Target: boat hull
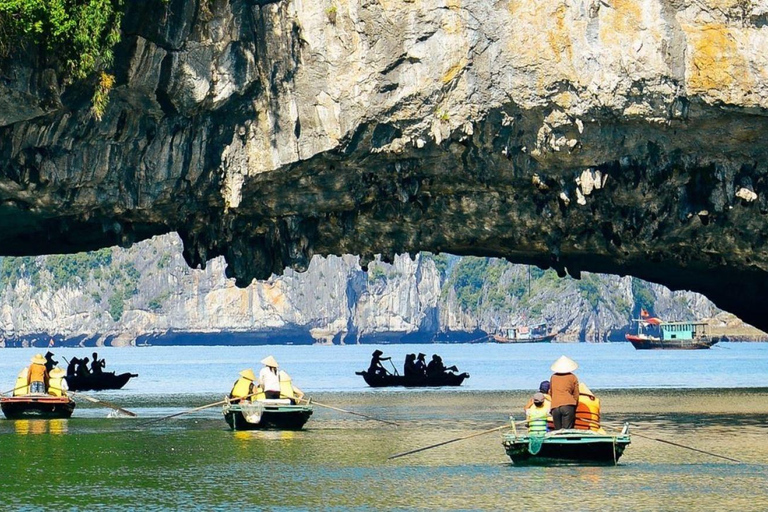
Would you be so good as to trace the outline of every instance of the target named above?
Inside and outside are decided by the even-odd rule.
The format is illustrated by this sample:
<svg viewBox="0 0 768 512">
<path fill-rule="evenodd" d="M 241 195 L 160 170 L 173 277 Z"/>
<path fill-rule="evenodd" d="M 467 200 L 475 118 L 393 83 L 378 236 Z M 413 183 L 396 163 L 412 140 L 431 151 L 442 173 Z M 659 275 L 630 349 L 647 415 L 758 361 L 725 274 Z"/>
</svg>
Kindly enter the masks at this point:
<svg viewBox="0 0 768 512">
<path fill-rule="evenodd" d="M 506 337 L 498 334 L 493 336 L 494 341 L 498 343 L 508 343 L 512 344 L 523 343 L 549 343 L 553 341 L 557 334 L 553 334 L 542 336 L 535 336 L 528 338 L 519 339 Z"/>
<path fill-rule="evenodd" d="M 63 419 L 71 417 L 76 405 L 74 401 L 67 397 L 56 397 L 49 395 L 26 395 L 22 396 L 10 397 L 0 399 L 0 407 L 7 419 Z"/>
<path fill-rule="evenodd" d="M 459 374 L 447 373 L 440 375 L 425 376 L 421 377 L 394 375 L 378 375 L 370 374 L 366 371 L 360 371 L 355 374 L 362 376 L 367 384 L 372 387 L 430 387 L 453 386 L 460 386 L 465 379 L 470 377 L 467 372 Z"/>
<path fill-rule="evenodd" d="M 531 437 L 524 435 L 507 434 L 503 438 L 503 444 L 507 454 L 515 465 L 550 465 L 567 464 L 590 465 L 615 465 L 631 441 L 629 434 L 613 435 L 602 434 L 585 430 L 563 430 L 546 434 L 537 449 L 535 440 L 531 445 Z"/>
<path fill-rule="evenodd" d="M 95 391 L 113 389 L 121 389 L 132 377 L 136 377 L 139 375 L 128 373 L 116 374 L 113 372 L 106 372 L 99 374 L 92 374 L 85 376 L 69 376 L 65 377 L 69 389 L 73 391 L 88 391 L 93 390 Z"/>
<path fill-rule="evenodd" d="M 313 413 L 312 407 L 308 405 L 276 404 L 252 402 L 242 406 L 236 403 L 225 404 L 222 411 L 226 422 L 232 430 L 238 431 L 245 430 L 301 430 Z"/>
<path fill-rule="evenodd" d="M 633 335 L 626 335 L 626 339 L 633 345 L 635 349 L 642 350 L 694 350 L 707 349 L 719 342 L 719 339 L 713 338 L 704 338 L 692 340 L 690 339 L 684 339 L 662 340 L 657 338 L 645 337 L 641 337 Z"/>
</svg>

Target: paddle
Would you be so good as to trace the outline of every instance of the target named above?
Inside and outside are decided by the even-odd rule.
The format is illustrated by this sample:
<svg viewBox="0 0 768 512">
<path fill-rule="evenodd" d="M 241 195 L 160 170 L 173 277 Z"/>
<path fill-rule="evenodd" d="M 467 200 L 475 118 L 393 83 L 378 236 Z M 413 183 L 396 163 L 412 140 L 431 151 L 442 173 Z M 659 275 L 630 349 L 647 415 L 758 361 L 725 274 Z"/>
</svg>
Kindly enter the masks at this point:
<svg viewBox="0 0 768 512">
<path fill-rule="evenodd" d="M 17 387 L 7 391 L 0 393 L 0 395 L 5 395 L 9 393 L 11 393 L 20 389 L 23 389 L 29 386 L 26 383 L 25 385 Z"/>
<path fill-rule="evenodd" d="M 176 417 L 190 413 L 214 407 L 218 405 L 222 405 L 232 400 L 243 400 L 250 397 L 254 396 L 259 393 L 253 393 L 240 398 L 230 399 L 226 399 L 184 411 L 166 416 L 149 420 L 142 423 L 138 426 L 144 426 L 153 423 Z"/>
<path fill-rule="evenodd" d="M 432 445 L 396 454 L 388 457 L 387 459 L 389 460 L 401 457 L 415 453 L 427 450 L 448 444 L 495 432 L 507 428 L 512 428 L 513 424 L 508 424 L 496 427 L 490 429 L 445 441 Z M 523 421 L 514 424 L 514 425 L 527 423 Z"/>
<path fill-rule="evenodd" d="M 67 395 L 68 394 L 73 397 L 80 397 L 88 401 L 105 406 L 122 413 L 132 417 L 137 417 L 138 415 L 131 411 L 127 410 L 109 402 L 102 400 L 77 392 L 67 391 Z"/>
<path fill-rule="evenodd" d="M 696 448 L 678 443 L 662 439 L 644 435 L 636 432 L 631 432 L 630 435 L 634 435 L 645 439 L 652 440 L 663 443 L 682 448 L 701 453 L 733 462 L 739 463 L 743 463 L 743 461 Z M 590 423 L 596 423 L 589 420 L 584 420 Z"/>
<path fill-rule="evenodd" d="M 299 399 L 299 401 L 304 401 L 308 404 L 310 404 L 349 414 L 363 417 L 369 419 L 396 426 L 400 426 L 396 423 L 391 421 L 381 419 L 360 413 L 343 409 L 314 401 L 305 399 Z M 283 396 L 283 398 L 290 398 L 292 397 Z"/>
</svg>

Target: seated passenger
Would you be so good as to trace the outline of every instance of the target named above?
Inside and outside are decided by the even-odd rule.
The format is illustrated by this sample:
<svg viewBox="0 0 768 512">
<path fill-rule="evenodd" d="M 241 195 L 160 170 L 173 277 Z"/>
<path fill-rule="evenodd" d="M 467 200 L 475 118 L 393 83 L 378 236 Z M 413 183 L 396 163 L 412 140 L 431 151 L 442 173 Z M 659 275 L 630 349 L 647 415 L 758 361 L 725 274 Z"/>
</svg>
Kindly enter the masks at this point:
<svg viewBox="0 0 768 512">
<path fill-rule="evenodd" d="M 583 382 L 579 382 L 579 398 L 576 409 L 575 418 L 575 429 L 590 430 L 605 433 L 600 425 L 600 401 Z"/>
<path fill-rule="evenodd" d="M 90 375 L 90 372 L 88 368 L 88 364 L 90 360 L 87 356 L 78 362 L 76 373 L 77 377 L 86 377 Z"/>
<path fill-rule="evenodd" d="M 544 435 L 547 431 L 547 420 L 550 412 L 550 408 L 543 393 L 537 391 L 531 399 L 532 405 L 526 409 L 526 419 L 528 423 L 528 429 L 529 435 Z"/>
<path fill-rule="evenodd" d="M 405 359 L 404 368 L 404 376 L 409 377 L 418 375 L 418 371 L 417 371 L 415 362 L 416 356 L 415 354 L 408 354 Z"/>
<path fill-rule="evenodd" d="M 281 370 L 279 371 L 280 391 L 281 398 L 286 398 L 290 400 L 292 404 L 295 404 L 303 399 L 305 393 L 296 386 L 292 384 L 292 379 L 285 371 Z"/>
<path fill-rule="evenodd" d="M 433 354 L 432 359 L 427 367 L 427 375 L 430 376 L 437 375 L 441 375 L 450 371 L 458 372 L 458 369 L 455 365 L 450 367 L 445 367 L 443 363 L 442 359 L 438 354 Z"/>
<path fill-rule="evenodd" d="M 418 374 L 422 376 L 426 376 L 427 372 L 427 364 L 425 361 L 425 353 L 419 353 L 415 365 L 416 370 Z"/>
<path fill-rule="evenodd" d="M 66 375 L 64 370 L 60 368 L 54 368 L 50 373 L 48 392 L 51 396 L 63 397 L 67 396 L 68 386 L 64 377 Z"/>
<path fill-rule="evenodd" d="M 80 359 L 76 357 L 72 357 L 72 358 L 69 362 L 67 368 L 67 376 L 74 376 L 78 367 L 80 363 Z"/>
</svg>

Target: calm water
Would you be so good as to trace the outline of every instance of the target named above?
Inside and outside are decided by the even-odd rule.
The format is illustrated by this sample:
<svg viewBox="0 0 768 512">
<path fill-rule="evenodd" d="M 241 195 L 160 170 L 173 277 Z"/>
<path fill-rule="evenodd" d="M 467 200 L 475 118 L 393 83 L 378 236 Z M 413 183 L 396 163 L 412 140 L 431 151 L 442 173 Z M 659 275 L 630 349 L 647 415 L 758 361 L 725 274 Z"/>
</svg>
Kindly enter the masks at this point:
<svg viewBox="0 0 768 512">
<path fill-rule="evenodd" d="M 138 419 L 108 417 L 108 412 L 82 400 L 70 421 L 0 421 L 0 460 L 5 473 L 0 481 L 1 509 L 73 509 L 90 510 L 141 509 L 207 510 L 256 509 L 293 510 L 316 509 L 359 510 L 390 509 L 510 510 L 546 510 L 567 499 L 575 510 L 767 510 L 768 502 L 768 344 L 726 344 L 708 351 L 639 352 L 627 344 L 589 345 L 387 345 L 380 348 L 400 362 L 407 352 L 441 353 L 448 364 L 455 364 L 472 375 L 460 390 L 371 390 L 353 372 L 366 367 L 374 346 L 320 347 L 158 347 L 98 350 L 108 361 L 107 369 L 140 373 L 124 390 L 91 394 L 138 412 Z M 630 420 L 636 434 L 618 467 L 523 468 L 511 466 L 496 432 L 388 462 L 387 456 L 501 425 L 511 413 L 520 420 L 522 405 L 539 381 L 549 376 L 549 364 L 564 353 L 581 363 L 577 375 L 601 395 L 605 420 L 617 424 Z M 399 428 L 318 407 L 305 430 L 298 432 L 230 432 L 216 408 L 142 426 L 144 421 L 222 399 L 241 368 L 259 368 L 257 361 L 271 352 L 298 384 L 319 402 L 399 422 Z M 10 390 L 17 372 L 38 349 L 0 349 L 0 383 Z M 741 459 L 740 465 L 643 437 L 639 434 Z M 58 358 L 90 354 L 87 350 L 55 350 Z"/>
</svg>

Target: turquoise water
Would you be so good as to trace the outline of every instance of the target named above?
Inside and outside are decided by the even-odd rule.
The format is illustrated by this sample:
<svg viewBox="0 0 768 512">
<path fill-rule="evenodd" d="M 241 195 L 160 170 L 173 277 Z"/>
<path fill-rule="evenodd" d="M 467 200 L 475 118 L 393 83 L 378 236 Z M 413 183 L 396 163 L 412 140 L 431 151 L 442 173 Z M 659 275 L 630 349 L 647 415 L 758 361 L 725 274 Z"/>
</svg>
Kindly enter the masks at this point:
<svg viewBox="0 0 768 512">
<path fill-rule="evenodd" d="M 139 377 L 130 381 L 126 388 L 131 394 L 227 392 L 240 370 L 251 367 L 258 373 L 261 359 L 271 354 L 294 379 L 297 385 L 307 391 L 343 391 L 372 392 L 354 371 L 367 369 L 372 351 L 378 348 L 393 357 L 393 362 L 401 372 L 405 354 L 423 352 L 430 358 L 433 353 L 440 353 L 448 367 L 453 364 L 472 375 L 461 387 L 461 391 L 520 390 L 536 388 L 539 382 L 550 377 L 550 364 L 563 353 L 579 363 L 578 375 L 592 387 L 603 389 L 642 388 L 701 388 L 768 387 L 768 343 L 722 343 L 708 350 L 684 351 L 637 351 L 628 343 L 598 344 L 576 344 L 536 344 L 514 345 L 492 344 L 361 345 L 339 346 L 169 347 L 101 348 L 98 355 L 107 359 L 107 371 L 139 373 Z M 15 376 L 35 353 L 45 353 L 46 349 L 0 349 L 0 381 L 4 390 L 13 388 Z M 57 360 L 63 365 L 65 358 L 91 356 L 91 349 L 54 349 Z"/>
<path fill-rule="evenodd" d="M 548 510 L 566 501 L 572 510 L 768 510 L 768 376 L 766 344 L 724 344 L 724 348 L 692 352 L 637 352 L 627 344 L 599 345 L 387 345 L 380 348 L 399 359 L 409 352 L 441 353 L 445 361 L 473 374 L 462 388 L 429 390 L 372 390 L 353 371 L 366 368 L 373 346 L 217 347 L 154 347 L 98 350 L 107 360 L 109 369 L 140 373 L 124 390 L 90 394 L 137 412 L 138 418 L 113 417 L 108 410 L 80 400 L 71 420 L 0 421 L 0 460 L 5 473 L 0 482 L 1 510 Z M 522 418 L 522 406 L 539 381 L 549 376 L 549 364 L 564 353 L 581 364 L 577 374 L 599 393 L 608 430 L 628 420 L 635 434 L 618 467 L 514 467 L 505 455 L 499 432 L 480 436 L 393 460 L 386 459 L 393 454 L 465 436 L 503 424 L 510 415 Z M 317 406 L 305 430 L 298 432 L 231 432 L 217 407 L 149 424 L 143 422 L 220 400 L 243 367 L 259 368 L 257 361 L 271 353 L 317 402 L 397 422 L 397 427 Z M 0 381 L 12 387 L 16 372 L 37 351 L 33 349 L 0 349 Z M 655 438 L 742 460 L 740 465 L 707 454 L 659 442 Z M 92 350 L 55 350 L 57 356 L 89 355 Z"/>
</svg>

